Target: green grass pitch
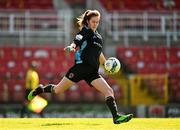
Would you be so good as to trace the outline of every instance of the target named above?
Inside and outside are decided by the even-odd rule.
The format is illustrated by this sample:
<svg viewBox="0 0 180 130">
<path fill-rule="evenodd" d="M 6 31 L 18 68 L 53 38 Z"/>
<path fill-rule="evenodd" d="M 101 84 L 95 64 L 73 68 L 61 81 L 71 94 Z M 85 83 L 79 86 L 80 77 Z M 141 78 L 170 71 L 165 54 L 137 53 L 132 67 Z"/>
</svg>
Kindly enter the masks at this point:
<svg viewBox="0 0 180 130">
<path fill-rule="evenodd" d="M 168 119 L 162 118 L 135 118 L 130 121 L 131 122 L 120 124 L 114 124 L 112 123 L 112 119 L 108 118 L 42 118 L 15 118 L 0 118 L 0 130 L 180 130 L 180 118 L 166 118 Z"/>
</svg>

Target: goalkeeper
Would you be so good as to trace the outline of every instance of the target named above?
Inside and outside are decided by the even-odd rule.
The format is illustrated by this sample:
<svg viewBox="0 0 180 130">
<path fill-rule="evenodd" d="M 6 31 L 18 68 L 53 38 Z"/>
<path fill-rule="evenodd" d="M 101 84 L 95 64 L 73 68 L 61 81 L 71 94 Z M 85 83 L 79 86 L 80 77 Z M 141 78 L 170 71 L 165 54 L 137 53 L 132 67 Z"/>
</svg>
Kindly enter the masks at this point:
<svg viewBox="0 0 180 130">
<path fill-rule="evenodd" d="M 75 83 L 80 81 L 81 80 L 85 80 L 90 86 L 95 88 L 103 94 L 104 94 L 106 103 L 113 116 L 113 123 L 115 124 L 119 124 L 124 122 L 128 122 L 132 117 L 132 114 L 124 115 L 120 115 L 117 110 L 117 106 L 115 101 L 114 94 L 112 89 L 107 83 L 104 79 L 103 77 L 98 74 L 98 69 L 100 64 L 104 64 L 106 60 L 102 52 L 102 38 L 100 34 L 96 30 L 99 24 L 100 19 L 100 15 L 99 11 L 95 10 L 86 10 L 78 19 L 78 23 L 80 31 L 75 37 L 74 41 L 70 46 L 64 47 L 65 51 L 75 51 L 78 46 L 79 48 L 77 52 L 76 50 L 75 57 L 75 65 L 71 68 L 69 70 L 65 76 L 63 78 L 57 85 L 51 84 L 44 86 L 40 85 L 34 90 L 29 93 L 28 98 L 30 100 L 32 100 L 35 96 L 40 94 L 43 93 L 53 93 L 57 94 L 62 93 L 71 86 Z"/>
</svg>

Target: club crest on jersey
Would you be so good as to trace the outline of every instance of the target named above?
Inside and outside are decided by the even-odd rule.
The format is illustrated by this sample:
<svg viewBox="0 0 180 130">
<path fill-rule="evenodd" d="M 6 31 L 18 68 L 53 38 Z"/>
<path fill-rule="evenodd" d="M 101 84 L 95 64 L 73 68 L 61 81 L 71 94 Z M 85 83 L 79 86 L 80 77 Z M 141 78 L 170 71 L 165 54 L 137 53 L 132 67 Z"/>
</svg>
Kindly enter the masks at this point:
<svg viewBox="0 0 180 130">
<path fill-rule="evenodd" d="M 79 34 L 75 36 L 77 37 L 75 39 L 80 41 L 81 39 L 82 41 L 83 36 Z"/>
<path fill-rule="evenodd" d="M 70 73 L 68 77 L 70 78 L 70 79 L 74 77 L 74 74 L 72 73 Z"/>
</svg>

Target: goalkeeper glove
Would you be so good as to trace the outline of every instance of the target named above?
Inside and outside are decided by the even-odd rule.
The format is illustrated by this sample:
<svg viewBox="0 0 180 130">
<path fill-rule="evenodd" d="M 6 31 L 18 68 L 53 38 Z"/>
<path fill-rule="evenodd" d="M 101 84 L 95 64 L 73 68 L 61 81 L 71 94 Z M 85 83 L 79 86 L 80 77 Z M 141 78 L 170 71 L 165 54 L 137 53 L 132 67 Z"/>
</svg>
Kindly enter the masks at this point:
<svg viewBox="0 0 180 130">
<path fill-rule="evenodd" d="M 71 44 L 71 45 L 64 48 L 64 50 L 69 52 L 74 51 L 75 53 L 75 48 L 74 44 Z"/>
</svg>

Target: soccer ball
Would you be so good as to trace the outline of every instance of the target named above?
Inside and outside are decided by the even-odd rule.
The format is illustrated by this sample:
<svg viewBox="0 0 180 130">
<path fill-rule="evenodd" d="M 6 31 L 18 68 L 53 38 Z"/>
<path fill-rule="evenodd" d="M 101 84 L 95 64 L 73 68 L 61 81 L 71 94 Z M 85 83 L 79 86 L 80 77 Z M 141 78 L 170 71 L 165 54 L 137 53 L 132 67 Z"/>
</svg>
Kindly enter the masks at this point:
<svg viewBox="0 0 180 130">
<path fill-rule="evenodd" d="M 109 57 L 111 58 L 108 58 L 105 62 L 104 66 L 106 71 L 107 71 L 112 74 L 114 74 L 118 72 L 120 70 L 121 66 L 120 62 L 117 58 L 113 57 Z"/>
</svg>

